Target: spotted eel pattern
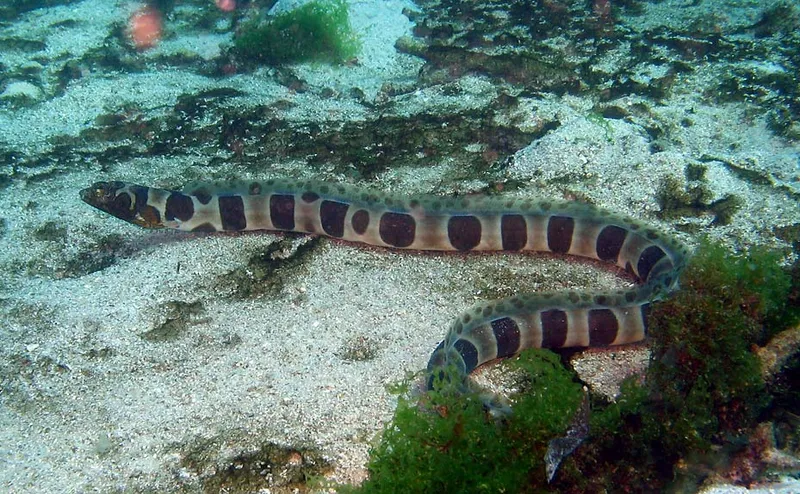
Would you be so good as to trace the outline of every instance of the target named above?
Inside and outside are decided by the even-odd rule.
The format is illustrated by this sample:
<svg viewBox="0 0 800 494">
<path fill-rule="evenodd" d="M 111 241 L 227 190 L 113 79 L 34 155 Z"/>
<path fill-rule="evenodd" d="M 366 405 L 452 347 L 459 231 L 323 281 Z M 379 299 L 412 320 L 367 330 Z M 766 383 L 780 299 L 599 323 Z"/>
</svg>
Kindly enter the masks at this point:
<svg viewBox="0 0 800 494">
<path fill-rule="evenodd" d="M 146 228 L 170 228 L 198 232 L 258 230 L 305 232 L 383 247 L 430 251 L 538 251 L 577 256 L 608 262 L 628 271 L 640 282 L 634 289 L 603 292 L 526 293 L 480 304 L 461 314 L 452 324 L 446 336 L 433 353 L 428 364 L 429 379 L 451 364 L 465 380 L 472 370 L 489 361 L 514 355 L 527 348 L 593 347 L 624 344 L 643 340 L 647 331 L 647 314 L 650 303 L 676 287 L 678 276 L 686 261 L 688 252 L 682 245 L 641 223 L 586 204 L 489 197 L 448 198 L 435 196 L 403 197 L 344 185 L 312 181 L 270 180 L 225 188 L 214 185 L 198 185 L 181 192 L 118 182 L 99 182 L 81 191 L 81 198 L 87 203 L 118 218 Z"/>
</svg>

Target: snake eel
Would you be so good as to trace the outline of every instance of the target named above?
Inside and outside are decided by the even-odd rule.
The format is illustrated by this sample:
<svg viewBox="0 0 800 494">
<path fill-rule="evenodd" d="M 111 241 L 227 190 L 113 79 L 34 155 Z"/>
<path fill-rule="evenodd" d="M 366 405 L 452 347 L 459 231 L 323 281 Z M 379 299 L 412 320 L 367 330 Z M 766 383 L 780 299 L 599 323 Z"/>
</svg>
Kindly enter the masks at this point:
<svg viewBox="0 0 800 494">
<path fill-rule="evenodd" d="M 197 185 L 176 191 L 119 182 L 98 182 L 80 192 L 83 201 L 115 217 L 146 228 L 168 228 L 196 232 L 260 230 L 302 232 L 388 248 L 427 251 L 535 251 L 570 255 L 603 261 L 628 271 L 638 282 L 633 289 L 602 292 L 522 293 L 508 298 L 480 303 L 460 315 L 451 325 L 445 338 L 434 350 L 427 365 L 428 385 L 450 365 L 464 382 L 475 368 L 492 360 L 513 356 L 527 348 L 597 347 L 630 343 L 644 339 L 647 332 L 647 315 L 650 304 L 675 289 L 689 252 L 682 244 L 636 220 L 626 218 L 588 204 L 495 197 L 473 197 L 453 198 L 434 196 L 405 197 L 333 183 L 276 179 L 241 183 L 235 186 Z"/>
</svg>

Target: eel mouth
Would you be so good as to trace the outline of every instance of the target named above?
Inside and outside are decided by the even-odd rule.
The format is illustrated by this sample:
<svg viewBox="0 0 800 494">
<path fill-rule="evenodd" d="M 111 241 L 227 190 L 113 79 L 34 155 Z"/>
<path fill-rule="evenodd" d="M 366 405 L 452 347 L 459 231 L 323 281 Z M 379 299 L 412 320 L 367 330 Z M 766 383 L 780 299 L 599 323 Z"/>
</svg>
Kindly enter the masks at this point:
<svg viewBox="0 0 800 494">
<path fill-rule="evenodd" d="M 83 201 L 95 208 L 127 222 L 148 228 L 159 228 L 164 226 L 161 220 L 161 216 L 155 208 L 147 205 L 148 192 L 146 187 L 137 186 L 115 181 L 116 182 L 97 182 L 88 187 L 81 190 L 79 194 Z"/>
<path fill-rule="evenodd" d="M 80 198 L 88 204 L 100 210 L 122 219 L 127 219 L 126 216 L 130 216 L 133 208 L 133 203 L 129 194 L 125 193 L 120 194 L 119 191 L 125 187 L 125 184 L 121 182 L 96 182 L 89 187 L 85 188 L 80 191 Z"/>
</svg>

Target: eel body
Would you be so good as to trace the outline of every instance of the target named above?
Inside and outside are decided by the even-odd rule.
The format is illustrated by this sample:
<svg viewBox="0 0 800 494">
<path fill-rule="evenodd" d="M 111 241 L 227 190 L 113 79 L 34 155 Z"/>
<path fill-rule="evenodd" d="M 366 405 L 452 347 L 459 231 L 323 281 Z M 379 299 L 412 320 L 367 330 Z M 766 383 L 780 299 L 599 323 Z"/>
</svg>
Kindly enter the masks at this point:
<svg viewBox="0 0 800 494">
<path fill-rule="evenodd" d="M 260 230 L 303 232 L 388 248 L 430 251 L 537 251 L 576 256 L 611 263 L 631 273 L 639 282 L 633 289 L 602 292 L 574 291 L 550 293 L 522 293 L 508 298 L 480 303 L 458 316 L 428 362 L 429 387 L 446 366 L 453 366 L 464 380 L 475 368 L 491 360 L 512 356 L 527 348 L 595 347 L 639 342 L 646 336 L 648 305 L 673 290 L 689 253 L 681 244 L 642 223 L 583 203 L 484 197 L 449 198 L 436 196 L 405 197 L 338 184 L 312 181 L 270 180 L 225 187 L 208 184 L 175 191 L 118 182 L 99 182 L 81 191 L 81 198 L 89 204 L 120 219 L 147 228 L 170 228 L 197 232 Z"/>
</svg>

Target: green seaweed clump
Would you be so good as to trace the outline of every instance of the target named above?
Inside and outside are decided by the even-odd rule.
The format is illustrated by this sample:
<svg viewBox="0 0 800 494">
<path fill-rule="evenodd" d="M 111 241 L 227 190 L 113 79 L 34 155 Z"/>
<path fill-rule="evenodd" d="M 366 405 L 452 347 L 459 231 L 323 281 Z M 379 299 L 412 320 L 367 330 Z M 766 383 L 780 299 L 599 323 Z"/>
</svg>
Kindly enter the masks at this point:
<svg viewBox="0 0 800 494">
<path fill-rule="evenodd" d="M 697 183 L 685 186 L 678 179 L 668 176 L 662 181 L 658 189 L 656 198 L 661 209 L 660 214 L 661 218 L 674 218 L 684 216 L 700 216 L 710 212 L 714 217 L 711 225 L 729 225 L 735 214 L 741 209 L 743 202 L 741 198 L 733 194 L 728 194 L 717 200 L 712 200 L 713 194 L 704 182 L 704 172 L 698 176 L 699 170 L 691 167 L 687 172 L 687 177 L 699 176 Z"/>
<path fill-rule="evenodd" d="M 644 380 L 627 379 L 614 403 L 595 397 L 591 403 L 590 436 L 562 464 L 551 484 L 547 484 L 543 457 L 550 439 L 563 435 L 581 400 L 581 387 L 551 351 L 527 350 L 518 360 L 506 363 L 521 367 L 525 382 L 513 384 L 520 392 L 513 397 L 512 414 L 499 424 L 487 415 L 482 397 L 475 393 L 461 395 L 437 389 L 424 395 L 421 405 L 411 398 L 401 397 L 393 421 L 384 430 L 381 442 L 373 449 L 369 465 L 370 477 L 360 488 L 360 492 L 692 492 L 711 474 L 747 485 L 764 473 L 754 446 L 761 421 L 780 418 L 781 410 L 800 392 L 783 376 L 777 389 L 767 387 L 755 349 L 800 320 L 800 274 L 781 268 L 779 254 L 758 248 L 736 256 L 723 247 L 704 242 L 691 259 L 681 279 L 681 289 L 669 299 L 652 304 L 648 320 L 652 359 Z M 797 363 L 790 363 L 782 375 L 796 375 Z M 741 461 L 751 461 L 752 470 L 733 468 Z M 799 441 L 794 434 L 783 442 Z"/>
<path fill-rule="evenodd" d="M 369 465 L 370 477 L 360 488 L 360 492 L 503 492 L 507 491 L 522 492 L 546 488 L 544 455 L 549 440 L 564 433 L 583 396 L 580 384 L 573 379 L 573 374 L 564 368 L 558 356 L 548 350 L 528 350 L 511 363 L 521 371 L 523 382 L 519 385 L 536 391 L 520 393 L 515 399 L 513 414 L 500 424 L 486 412 L 483 398 L 477 393 L 449 393 L 446 386 L 427 393 L 421 407 L 414 398 L 401 395 L 392 423 L 384 430 L 380 444 L 372 450 Z"/>
<path fill-rule="evenodd" d="M 744 255 L 732 255 L 722 246 L 703 244 L 692 259 L 681 279 L 681 290 L 666 301 L 654 304 L 648 320 L 652 344 L 651 362 L 644 385 L 631 381 L 625 384 L 616 403 L 596 412 L 592 419 L 593 433 L 588 445 L 576 452 L 574 462 L 590 485 L 589 490 L 625 485 L 635 491 L 671 489 L 692 491 L 714 469 L 723 470 L 733 457 L 746 451 L 749 436 L 769 412 L 771 395 L 762 377 L 760 361 L 753 350 L 778 332 L 797 322 L 797 309 L 789 306 L 793 289 L 791 275 L 780 266 L 778 254 L 757 248 Z M 746 484 L 755 478 L 737 479 Z M 598 463 L 598 459 L 615 464 Z"/>
<path fill-rule="evenodd" d="M 676 440 L 684 443 L 682 448 L 709 448 L 713 442 L 736 435 L 754 425 L 754 420 L 769 402 L 762 376 L 760 363 L 753 350 L 754 345 L 763 344 L 775 332 L 785 327 L 785 310 L 791 287 L 791 278 L 780 266 L 777 254 L 757 249 L 744 256 L 730 256 L 724 247 L 705 245 L 695 257 L 681 282 L 684 289 L 667 301 L 658 305 L 651 314 L 653 341 L 653 359 L 650 370 L 652 383 L 668 406 L 679 407 L 674 417 L 673 428 L 686 434 L 675 433 Z"/>
<path fill-rule="evenodd" d="M 350 24 L 346 0 L 313 0 L 293 10 L 280 13 L 265 22 L 254 21 L 244 25 L 234 40 L 233 52 L 242 60 L 274 65 L 311 61 L 341 63 L 354 57 L 360 49 L 360 43 Z"/>
</svg>

